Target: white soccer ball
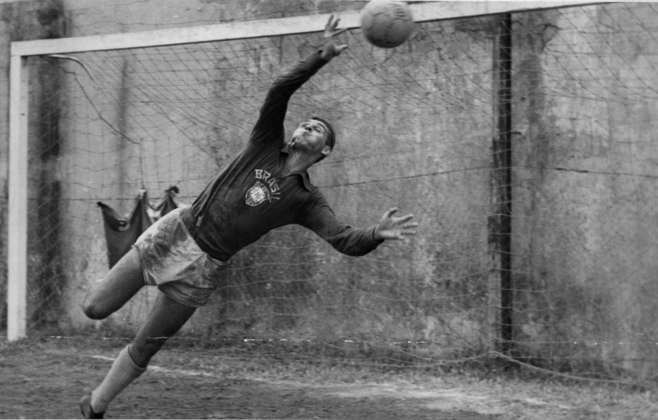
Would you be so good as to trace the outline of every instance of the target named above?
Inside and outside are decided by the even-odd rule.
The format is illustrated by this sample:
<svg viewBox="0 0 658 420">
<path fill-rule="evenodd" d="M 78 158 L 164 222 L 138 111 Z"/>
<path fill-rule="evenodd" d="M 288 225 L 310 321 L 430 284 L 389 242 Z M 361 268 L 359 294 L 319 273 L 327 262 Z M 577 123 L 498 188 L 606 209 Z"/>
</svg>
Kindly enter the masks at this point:
<svg viewBox="0 0 658 420">
<path fill-rule="evenodd" d="M 360 17 L 360 25 L 366 39 L 375 46 L 383 48 L 392 48 L 400 45 L 408 39 L 414 28 L 414 23 L 411 11 L 408 5 L 404 1 L 390 0 L 372 0 L 361 10 Z"/>
</svg>

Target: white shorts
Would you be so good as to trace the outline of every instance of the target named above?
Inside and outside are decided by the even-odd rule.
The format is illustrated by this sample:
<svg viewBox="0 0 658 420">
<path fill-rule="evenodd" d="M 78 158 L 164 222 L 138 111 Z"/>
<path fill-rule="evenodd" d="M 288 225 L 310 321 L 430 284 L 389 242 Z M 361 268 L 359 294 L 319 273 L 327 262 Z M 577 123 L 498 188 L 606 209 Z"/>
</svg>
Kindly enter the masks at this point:
<svg viewBox="0 0 658 420">
<path fill-rule="evenodd" d="M 139 254 L 145 284 L 158 286 L 160 290 L 173 300 L 186 306 L 197 307 L 205 305 L 208 301 L 212 293 L 218 286 L 221 274 L 226 263 L 213 258 L 200 249 L 184 224 L 180 216 L 181 207 L 168 213 L 144 231 L 137 240 L 134 245 Z"/>
</svg>

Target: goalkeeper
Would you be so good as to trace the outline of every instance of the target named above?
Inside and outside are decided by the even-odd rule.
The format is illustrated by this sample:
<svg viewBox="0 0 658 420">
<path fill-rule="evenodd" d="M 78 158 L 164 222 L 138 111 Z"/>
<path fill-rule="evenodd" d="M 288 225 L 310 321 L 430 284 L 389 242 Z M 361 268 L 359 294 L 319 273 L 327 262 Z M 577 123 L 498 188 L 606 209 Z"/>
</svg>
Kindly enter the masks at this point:
<svg viewBox="0 0 658 420">
<path fill-rule="evenodd" d="M 118 309 L 145 285 L 156 285 L 160 292 L 149 315 L 131 343 L 120 352 L 103 380 L 92 392 L 81 399 L 80 408 L 85 418 L 101 418 L 111 401 L 146 369 L 147 364 L 168 338 L 175 334 L 198 308 L 205 304 L 216 287 L 229 258 L 240 249 L 253 242 L 272 229 L 289 224 L 299 224 L 312 230 L 342 253 L 354 256 L 365 255 L 385 240 L 403 239 L 408 235 L 413 235 L 417 226 L 411 215 L 395 217 L 396 209 L 387 210 L 377 225 L 364 229 L 356 229 L 338 221 L 324 197 L 310 182 L 307 169 L 330 154 L 335 144 L 335 136 L 331 125 L 321 118 L 313 117 L 301 123 L 287 140 L 284 136 L 284 119 L 289 99 L 296 90 L 322 67 L 348 47 L 333 41 L 339 33 L 338 20 L 331 15 L 325 27 L 325 45 L 277 79 L 269 90 L 246 147 L 226 169 L 215 177 L 189 207 L 174 210 L 151 226 L 140 236 L 131 250 L 119 260 L 102 281 L 91 290 L 83 305 L 85 314 L 92 319 L 103 319 Z"/>
</svg>

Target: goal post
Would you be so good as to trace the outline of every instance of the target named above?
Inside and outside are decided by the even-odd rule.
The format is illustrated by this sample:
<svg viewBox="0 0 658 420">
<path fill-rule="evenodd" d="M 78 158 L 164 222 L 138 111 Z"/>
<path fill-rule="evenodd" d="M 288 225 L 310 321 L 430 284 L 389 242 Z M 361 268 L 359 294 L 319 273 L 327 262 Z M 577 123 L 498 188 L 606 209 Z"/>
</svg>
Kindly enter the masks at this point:
<svg viewBox="0 0 658 420">
<path fill-rule="evenodd" d="M 26 299 L 27 277 L 27 193 L 28 189 L 27 182 L 28 149 L 27 134 L 27 94 L 28 90 L 27 71 L 27 57 L 20 55 L 12 55 L 10 62 L 10 136 L 9 149 L 8 234 L 7 265 L 8 269 L 7 300 L 7 337 L 10 342 L 26 336 Z"/>
</svg>

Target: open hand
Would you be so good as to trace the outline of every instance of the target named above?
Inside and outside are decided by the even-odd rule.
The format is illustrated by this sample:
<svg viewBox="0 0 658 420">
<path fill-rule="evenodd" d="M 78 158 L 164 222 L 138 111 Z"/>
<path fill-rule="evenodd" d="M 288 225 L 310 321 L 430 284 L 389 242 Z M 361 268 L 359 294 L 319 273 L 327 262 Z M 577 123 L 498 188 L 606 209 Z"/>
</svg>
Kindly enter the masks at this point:
<svg viewBox="0 0 658 420">
<path fill-rule="evenodd" d="M 399 210 L 396 208 L 391 208 L 383 215 L 375 231 L 375 238 L 380 239 L 387 240 L 391 239 L 396 240 L 404 240 L 406 236 L 415 235 L 418 223 L 412 222 L 413 216 L 411 214 L 399 217 L 393 215 Z"/>
<path fill-rule="evenodd" d="M 338 55 L 343 51 L 348 48 L 348 44 L 337 44 L 334 42 L 334 38 L 348 29 L 346 28 L 338 29 L 338 25 L 341 19 L 336 17 L 332 13 L 329 18 L 325 26 L 324 32 L 325 44 L 322 50 L 323 58 L 330 59 Z"/>
</svg>

